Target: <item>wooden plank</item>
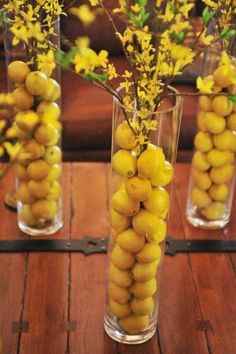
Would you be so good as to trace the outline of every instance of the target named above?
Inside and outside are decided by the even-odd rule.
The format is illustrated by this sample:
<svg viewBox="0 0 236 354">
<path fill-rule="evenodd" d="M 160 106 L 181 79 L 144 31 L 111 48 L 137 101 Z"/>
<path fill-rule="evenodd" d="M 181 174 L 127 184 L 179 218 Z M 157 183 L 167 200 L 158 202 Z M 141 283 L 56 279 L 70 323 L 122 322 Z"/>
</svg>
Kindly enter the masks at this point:
<svg viewBox="0 0 236 354">
<path fill-rule="evenodd" d="M 20 335 L 19 332 L 19 327 L 21 319 L 21 311 L 23 303 L 24 294 L 25 276 L 27 265 L 27 254 L 16 254 L 0 253 L 0 302 L 0 336 L 2 336 L 3 353 L 12 354 L 17 353 L 18 343 Z M 19 239 L 23 236 L 17 226 L 17 222 L 16 213 L 5 207 L 4 200 L 5 193 L 11 191 L 14 187 L 14 175 L 12 170 L 0 184 L 0 218 L 1 222 L 0 231 L 0 239 Z"/>
<path fill-rule="evenodd" d="M 68 281 L 69 257 L 67 253 L 55 253 L 31 253 L 29 256 L 28 270 L 26 282 L 26 287 L 25 300 L 23 314 L 23 321 L 28 322 L 28 333 L 22 333 L 19 353 L 24 354 L 42 354 L 46 353 L 51 354 L 64 354 L 67 350 L 68 298 Z M 63 211 L 64 226 L 63 229 L 51 237 L 58 238 L 69 238 L 70 232 L 70 214 L 71 216 L 70 200 L 71 164 L 67 164 L 63 166 Z"/>
<path fill-rule="evenodd" d="M 104 305 L 105 293 L 105 278 L 107 262 L 107 258 L 105 254 L 85 256 L 82 254 L 71 254 L 71 281 L 70 304 L 70 320 L 76 321 L 77 325 L 77 331 L 70 333 L 70 354 L 104 354 L 102 353 L 111 354 L 116 353 L 116 343 L 107 336 L 103 328 Z M 87 235 L 95 237 L 103 237 L 108 235 L 108 206 L 107 183 L 107 165 L 96 163 L 93 164 L 85 163 L 73 164 L 72 199 L 73 203 L 72 234 L 72 238 L 82 238 Z"/>
<path fill-rule="evenodd" d="M 169 354 L 175 353 L 176 354 L 199 354 L 208 353 L 207 343 L 204 331 L 199 331 L 197 322 L 202 321 L 202 317 L 195 289 L 192 270 L 189 261 L 189 256 L 185 254 L 177 254 L 175 257 L 165 255 L 161 281 L 160 302 L 159 327 L 160 345 L 161 343 L 162 353 Z M 168 232 L 173 238 L 183 238 L 183 228 L 180 221 L 182 211 L 179 206 L 176 194 L 178 183 L 178 178 L 175 178 L 172 194 Z"/>
<path fill-rule="evenodd" d="M 226 239 L 235 240 L 236 238 L 236 220 L 235 216 L 236 204 L 236 190 L 234 190 L 234 196 L 232 205 L 230 221 L 228 225 L 224 228 L 223 232 Z M 236 275 L 236 254 L 235 252 L 230 254 L 230 259 L 233 265 L 233 268 Z"/>
<path fill-rule="evenodd" d="M 236 283 L 234 271 L 228 254 L 218 253 L 212 254 L 191 254 L 189 259 L 193 272 L 195 285 L 198 296 L 202 314 L 205 322 L 209 348 L 211 353 L 218 354 L 224 353 L 231 354 L 235 353 L 236 343 L 236 325 L 235 321 L 236 315 Z M 219 230 L 211 231 L 207 231 L 195 228 L 188 224 L 185 217 L 186 189 L 188 182 L 188 176 L 189 166 L 184 165 L 177 168 L 177 178 L 179 182 L 176 189 L 180 208 L 182 211 L 181 217 L 186 237 L 187 238 L 197 238 L 201 239 L 214 237 L 215 238 L 224 238 L 223 231 Z"/>
</svg>

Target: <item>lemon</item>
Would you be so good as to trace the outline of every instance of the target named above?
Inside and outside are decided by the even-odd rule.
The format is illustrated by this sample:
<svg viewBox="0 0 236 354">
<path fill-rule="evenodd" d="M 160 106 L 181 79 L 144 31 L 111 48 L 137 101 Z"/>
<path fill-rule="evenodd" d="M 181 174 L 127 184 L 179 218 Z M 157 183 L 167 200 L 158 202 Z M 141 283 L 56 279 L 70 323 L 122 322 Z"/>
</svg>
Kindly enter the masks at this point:
<svg viewBox="0 0 236 354">
<path fill-rule="evenodd" d="M 199 130 L 203 131 L 207 131 L 207 129 L 205 121 L 205 112 L 201 110 L 201 112 L 200 110 L 197 116 L 197 125 Z"/>
<path fill-rule="evenodd" d="M 30 72 L 30 68 L 29 67 L 26 63 L 22 61 L 17 60 L 12 62 L 8 65 L 7 72 L 9 79 L 15 83 L 20 84 L 24 83 L 26 78 Z"/>
<path fill-rule="evenodd" d="M 201 151 L 202 152 L 208 152 L 211 148 L 212 150 L 213 144 L 212 136 L 210 133 L 201 131 L 195 135 L 194 144 L 197 150 Z"/>
<path fill-rule="evenodd" d="M 225 128 L 226 124 L 226 122 L 225 118 L 218 115 L 213 112 L 206 112 L 205 115 L 205 124 L 208 131 L 213 134 L 218 134 L 222 132 Z"/>
<path fill-rule="evenodd" d="M 126 191 L 130 197 L 134 200 L 138 201 L 142 201 L 146 200 L 149 196 L 151 192 L 151 188 L 152 189 L 150 181 L 148 179 L 139 177 L 140 176 L 136 176 L 129 178 L 126 182 L 125 187 Z"/>
<path fill-rule="evenodd" d="M 225 208 L 223 203 L 217 202 L 212 202 L 211 204 L 204 209 L 201 210 L 201 214 L 207 219 L 212 221 L 216 220 L 221 219 L 225 211 Z"/>
<path fill-rule="evenodd" d="M 36 218 L 49 220 L 53 219 L 58 211 L 58 206 L 56 202 L 54 201 L 49 201 L 45 199 L 39 199 L 33 203 L 32 206 L 32 210 L 33 214 Z"/>
<path fill-rule="evenodd" d="M 220 167 L 229 162 L 229 163 L 234 161 L 234 155 L 232 152 L 228 151 L 223 151 L 216 149 L 212 149 L 212 150 L 208 152 L 206 157 L 211 166 L 216 167 Z"/>
<path fill-rule="evenodd" d="M 217 85 L 223 88 L 227 87 L 232 85 L 233 81 L 231 80 L 236 76 L 235 69 L 233 66 L 220 65 L 214 72 L 213 75 L 214 80 L 216 84 Z"/>
<path fill-rule="evenodd" d="M 111 256 L 112 261 L 115 266 L 121 270 L 127 270 L 132 267 L 135 262 L 135 258 L 133 254 L 124 250 L 117 244 L 116 244 L 112 251 Z"/>
<path fill-rule="evenodd" d="M 30 132 L 31 131 L 36 127 L 39 122 L 39 117 L 35 112 L 31 110 L 26 110 L 28 111 L 20 111 L 15 117 L 15 121 L 18 127 L 26 132 Z"/>
<path fill-rule="evenodd" d="M 16 108 L 19 110 L 29 110 L 32 106 L 34 102 L 34 97 L 24 88 L 26 87 L 18 87 L 13 91 L 14 103 L 15 108 Z"/>
<path fill-rule="evenodd" d="M 210 177 L 213 182 L 214 183 L 218 184 L 222 184 L 230 182 L 233 177 L 234 173 L 234 166 L 231 164 L 226 164 L 220 167 L 213 167 L 210 171 Z"/>
<path fill-rule="evenodd" d="M 55 164 L 51 166 L 47 175 L 46 178 L 49 182 L 53 182 L 59 179 L 61 175 L 61 168 L 60 164 Z"/>
<path fill-rule="evenodd" d="M 118 318 L 122 318 L 126 317 L 131 314 L 131 309 L 129 303 L 121 304 L 110 299 L 109 302 L 109 309 L 112 315 L 117 317 Z"/>
<path fill-rule="evenodd" d="M 227 185 L 225 184 L 213 184 L 209 190 L 209 194 L 212 199 L 216 201 L 220 201 L 223 202 L 227 200 L 229 193 L 229 189 Z"/>
<path fill-rule="evenodd" d="M 49 121 L 52 120 L 57 120 L 60 116 L 60 108 L 56 102 L 51 102 L 43 101 L 39 103 L 36 109 L 36 113 L 40 116 L 41 120 Z"/>
<path fill-rule="evenodd" d="M 43 100 L 52 102 L 58 100 L 61 94 L 61 91 L 60 86 L 57 82 L 57 81 L 51 78 L 48 78 L 46 82 L 46 84 L 45 88 L 41 93 L 40 95 L 42 99 Z"/>
<path fill-rule="evenodd" d="M 39 96 L 46 90 L 48 78 L 47 77 L 45 74 L 39 71 L 32 71 L 27 75 L 25 83 L 27 89 L 32 95 Z"/>
<path fill-rule="evenodd" d="M 227 117 L 227 128 L 229 128 L 231 130 L 236 131 L 236 113 L 233 113 Z"/>
<path fill-rule="evenodd" d="M 211 99 L 207 96 L 203 96 L 203 95 L 199 97 L 199 101 L 198 101 L 200 109 L 204 111 L 204 112 L 208 112 L 212 110 L 212 103 Z"/>
<path fill-rule="evenodd" d="M 212 108 L 215 113 L 220 116 L 226 116 L 230 114 L 232 112 L 233 108 L 233 102 L 230 101 L 227 96 L 215 96 L 212 100 Z"/>
<path fill-rule="evenodd" d="M 121 329 L 130 334 L 137 334 L 145 330 L 148 326 L 149 322 L 149 317 L 147 316 L 131 315 L 127 317 L 119 320 L 119 325 L 121 328 Z"/>
<path fill-rule="evenodd" d="M 158 188 L 152 188 L 150 195 L 143 203 L 145 208 L 152 213 L 161 218 L 166 218 L 169 208 L 170 201 L 168 192 L 165 189 L 161 187 L 156 187 Z"/>
<path fill-rule="evenodd" d="M 172 181 L 174 173 L 172 165 L 166 160 L 165 160 L 163 164 L 161 164 L 156 174 L 153 178 L 150 179 L 152 185 L 158 187 L 165 186 L 169 184 Z"/>
<path fill-rule="evenodd" d="M 147 297 L 143 299 L 141 299 L 133 298 L 130 303 L 131 310 L 132 310 L 134 314 L 139 315 L 148 315 L 152 313 L 154 309 L 154 301 L 152 297 Z"/>
<path fill-rule="evenodd" d="M 120 287 L 128 287 L 132 284 L 133 280 L 132 275 L 130 271 L 123 271 L 116 267 L 111 263 L 109 270 L 109 279 L 115 284 Z"/>
<path fill-rule="evenodd" d="M 16 196 L 17 200 L 18 200 L 25 204 L 30 204 L 34 202 L 35 201 L 35 197 L 31 194 L 28 184 L 29 183 L 24 183 L 20 185 L 16 193 Z"/>
<path fill-rule="evenodd" d="M 147 235 L 146 238 L 149 242 L 157 244 L 163 242 L 165 240 L 166 234 L 167 226 L 165 221 L 161 219 L 159 219 L 159 226 L 157 230 L 153 233 Z"/>
<path fill-rule="evenodd" d="M 150 263 L 152 262 L 159 261 L 161 257 L 162 253 L 161 248 L 159 245 L 147 242 L 144 247 L 140 252 L 136 254 L 136 258 L 139 262 L 144 263 Z"/>
<path fill-rule="evenodd" d="M 59 139 L 59 133 L 57 129 L 51 124 L 40 124 L 36 131 L 34 135 L 36 140 L 41 144 L 48 146 L 57 144 Z"/>
<path fill-rule="evenodd" d="M 10 127 L 12 136 L 9 137 L 15 137 L 19 139 L 20 140 L 24 140 L 28 138 L 29 137 L 29 133 L 24 130 L 20 128 L 19 127 L 16 122 L 13 122 L 13 124 L 11 128 Z M 9 131 L 8 129 L 7 133 Z"/>
<path fill-rule="evenodd" d="M 136 141 L 134 132 L 132 130 L 126 121 L 123 121 L 117 128 L 115 132 L 115 143 L 122 149 L 132 150 L 136 145 Z"/>
<path fill-rule="evenodd" d="M 211 199 L 206 191 L 202 190 L 198 188 L 194 188 L 191 193 L 191 200 L 193 204 L 200 208 L 201 208 L 205 207 L 209 205 L 211 201 Z"/>
<path fill-rule="evenodd" d="M 131 177 L 135 175 L 137 170 L 137 161 L 130 151 L 121 149 L 122 150 L 119 150 L 113 155 L 112 160 L 112 167 L 115 172 L 119 175 L 123 177 Z"/>
<path fill-rule="evenodd" d="M 118 302 L 120 304 L 124 304 L 128 302 L 131 297 L 131 293 L 125 288 L 117 286 L 117 285 L 112 282 L 109 282 L 108 287 L 108 294 L 110 298 L 114 301 Z"/>
<path fill-rule="evenodd" d="M 30 179 L 36 180 L 37 181 L 46 178 L 47 174 L 48 175 L 50 168 L 50 166 L 43 160 L 39 159 L 39 160 L 32 161 L 28 166 L 27 169 L 27 173 Z"/>
<path fill-rule="evenodd" d="M 136 214 L 135 214 L 132 220 L 132 224 L 136 232 L 139 234 L 147 237 L 152 235 L 159 231 L 161 231 L 162 233 L 163 228 L 162 224 L 162 220 L 152 213 L 144 209 L 142 209 Z"/>
<path fill-rule="evenodd" d="M 62 158 L 62 152 L 59 146 L 53 145 L 54 146 L 50 146 L 46 147 L 44 157 L 43 157 L 46 162 L 50 165 L 52 166 L 52 165 L 60 163 Z"/>
<path fill-rule="evenodd" d="M 157 283 L 155 278 L 148 279 L 150 280 L 139 282 L 140 281 L 135 281 L 131 287 L 129 289 L 130 291 L 136 298 L 143 299 L 151 296 L 154 295 L 157 289 Z"/>
<path fill-rule="evenodd" d="M 131 222 L 129 217 L 122 215 L 118 213 L 112 208 L 111 207 L 110 216 L 110 221 L 111 225 L 115 230 L 118 233 L 120 233 L 129 227 Z"/>
<path fill-rule="evenodd" d="M 25 145 L 24 150 L 26 152 L 30 154 L 30 159 L 38 159 L 44 155 L 45 149 L 43 145 L 38 143 L 35 139 L 30 139 L 28 143 Z"/>
<path fill-rule="evenodd" d="M 228 129 L 225 129 L 222 133 L 215 135 L 213 139 L 214 143 L 215 146 L 220 150 L 230 150 L 233 152 L 235 152 L 236 137 L 232 131 Z"/>
<path fill-rule="evenodd" d="M 212 184 L 212 182 L 208 172 L 203 172 L 195 170 L 193 173 L 194 178 L 194 182 L 197 187 L 203 190 L 208 190 Z"/>
<path fill-rule="evenodd" d="M 193 156 L 193 158 L 192 163 L 194 167 L 198 170 L 203 172 L 209 169 L 210 167 L 210 165 L 208 161 L 207 162 L 206 154 L 201 152 L 202 151 L 196 151 Z"/>
<path fill-rule="evenodd" d="M 36 198 L 45 198 L 47 195 L 50 189 L 50 184 L 47 180 L 44 179 L 39 181 L 30 180 L 28 184 L 29 190 L 32 196 Z"/>
<path fill-rule="evenodd" d="M 159 260 L 154 262 L 148 263 L 140 263 L 136 262 L 132 268 L 132 270 L 133 278 L 137 281 L 144 281 L 148 280 L 152 278 L 156 275 L 158 264 L 159 266 L 160 260 L 159 258 Z"/>
<path fill-rule="evenodd" d="M 160 147 L 157 147 L 153 148 L 153 146 L 148 146 L 148 148 L 142 152 L 138 159 L 137 163 L 137 167 L 139 175 L 140 176 L 146 178 L 152 178 L 156 175 L 158 170 L 165 160 L 165 157 L 163 151 Z"/>
<path fill-rule="evenodd" d="M 62 190 L 61 185 L 59 182 L 55 181 L 51 184 L 49 192 L 46 198 L 48 200 L 53 200 L 57 201 L 60 198 Z"/>
<path fill-rule="evenodd" d="M 29 177 L 27 173 L 26 167 L 23 166 L 19 164 L 16 164 L 16 170 L 15 168 L 17 178 L 21 181 L 23 182 L 27 182 L 29 179 Z"/>
<path fill-rule="evenodd" d="M 26 225 L 31 226 L 35 225 L 36 224 L 36 220 L 32 212 L 32 209 L 30 205 L 26 204 L 25 204 L 19 214 L 19 220 L 24 222 Z"/>
<path fill-rule="evenodd" d="M 144 247 L 145 241 L 144 237 L 138 234 L 131 228 L 129 228 L 118 235 L 117 240 L 118 245 L 124 250 L 128 252 L 135 253 L 141 251 L 142 248 Z"/>
<path fill-rule="evenodd" d="M 138 211 L 140 207 L 140 203 L 136 201 L 135 201 L 131 198 L 129 196 L 124 188 L 120 188 L 118 191 L 113 194 L 111 201 L 112 207 L 116 212 L 126 216 L 130 216 L 135 215 Z"/>
</svg>

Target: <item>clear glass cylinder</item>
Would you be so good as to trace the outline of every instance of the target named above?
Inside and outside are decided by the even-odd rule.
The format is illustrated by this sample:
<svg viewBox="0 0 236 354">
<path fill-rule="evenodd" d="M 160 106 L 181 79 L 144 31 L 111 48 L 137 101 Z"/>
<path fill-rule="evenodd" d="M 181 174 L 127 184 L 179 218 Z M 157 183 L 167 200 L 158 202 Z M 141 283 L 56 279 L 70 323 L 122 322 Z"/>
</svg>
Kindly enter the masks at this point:
<svg viewBox="0 0 236 354">
<path fill-rule="evenodd" d="M 54 60 L 56 50 L 60 48 L 60 22 L 58 17 L 52 24 L 53 29 L 44 43 L 35 39 L 30 40 L 27 44 L 21 41 L 17 43 L 13 41 L 13 34 L 11 30 L 12 20 L 11 16 L 5 13 L 4 26 L 4 41 L 7 67 L 8 89 L 13 93 L 14 101 L 14 116 L 10 134 L 18 140 L 20 144 L 19 151 L 16 156 L 15 170 L 16 176 L 16 190 L 18 221 L 19 228 L 24 232 L 32 236 L 53 234 L 62 227 L 62 197 L 61 174 L 62 165 L 61 136 L 62 127 L 60 121 L 61 108 L 60 101 L 61 90 L 60 75 L 60 69 Z"/>
<path fill-rule="evenodd" d="M 172 96 L 165 99 L 159 110 L 151 115 L 151 120 L 157 123 L 156 129 L 142 133 L 148 138 L 147 144 L 139 146 L 135 133 L 142 122 L 137 119 L 136 110 L 129 112 L 115 99 L 113 106 L 112 157 L 112 177 L 110 201 L 110 222 L 111 228 L 110 232 L 108 258 L 108 272 L 106 302 L 104 325 L 107 334 L 115 340 L 122 343 L 135 344 L 144 342 L 153 336 L 156 330 L 159 301 L 159 295 L 161 268 L 165 249 L 165 241 L 167 226 L 168 213 L 170 205 L 170 193 L 177 148 L 182 108 L 182 99 L 173 88 L 169 88 L 169 92 Z"/>
<path fill-rule="evenodd" d="M 204 82 L 213 80 L 213 95 L 203 95 L 199 97 L 198 104 L 197 125 L 198 129 L 194 139 L 194 151 L 191 168 L 187 201 L 186 214 L 188 220 L 193 226 L 210 229 L 223 228 L 230 220 L 235 181 L 235 163 L 236 141 L 236 106 L 227 96 L 227 94 L 232 95 L 236 93 L 236 86 L 232 80 L 236 73 L 235 59 L 231 57 L 231 65 L 229 66 L 221 61 L 221 53 L 218 47 L 219 50 L 208 52 L 205 58 L 203 73 Z"/>
</svg>

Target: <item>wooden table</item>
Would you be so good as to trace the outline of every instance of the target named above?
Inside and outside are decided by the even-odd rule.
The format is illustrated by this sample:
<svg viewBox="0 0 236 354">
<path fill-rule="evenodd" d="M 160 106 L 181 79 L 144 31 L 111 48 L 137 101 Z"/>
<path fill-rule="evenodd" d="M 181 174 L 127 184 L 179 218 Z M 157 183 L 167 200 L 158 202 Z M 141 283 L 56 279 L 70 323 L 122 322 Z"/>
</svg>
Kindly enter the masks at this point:
<svg viewBox="0 0 236 354">
<path fill-rule="evenodd" d="M 209 254 L 191 253 L 165 257 L 162 280 L 158 332 L 152 339 L 143 344 L 135 346 L 122 345 L 109 338 L 104 331 L 103 324 L 106 259 L 106 254 L 96 254 L 85 257 L 82 253 L 48 253 L 0 253 L 0 330 L 5 354 L 124 354 L 236 354 L 236 281 L 235 276 L 236 254 L 216 253 Z M 100 163 L 66 163 L 64 167 L 64 228 L 53 238 L 70 239 L 82 238 L 86 235 L 97 237 L 107 236 L 109 232 L 108 211 L 109 165 Z M 173 193 L 171 213 L 168 233 L 175 238 L 198 238 L 231 239 L 236 238 L 236 221 L 233 217 L 227 228 L 221 231 L 206 231 L 194 228 L 187 223 L 185 215 L 186 192 L 190 165 L 180 164 L 176 166 L 175 185 Z M 1 239 L 27 239 L 26 235 L 19 231 L 16 225 L 16 215 L 4 207 L 2 201 L 0 211 L 0 227 Z M 12 177 L 8 177 L 4 182 L 0 191 L 1 202 L 5 192 L 13 185 Z M 236 211 L 236 200 L 232 209 Z"/>
</svg>

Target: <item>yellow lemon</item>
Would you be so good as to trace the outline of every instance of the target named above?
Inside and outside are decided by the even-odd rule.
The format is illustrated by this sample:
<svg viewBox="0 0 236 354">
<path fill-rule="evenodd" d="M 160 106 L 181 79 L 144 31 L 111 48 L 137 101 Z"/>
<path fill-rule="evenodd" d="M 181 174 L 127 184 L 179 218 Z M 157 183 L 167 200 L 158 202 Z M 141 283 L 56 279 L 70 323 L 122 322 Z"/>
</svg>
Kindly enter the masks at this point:
<svg viewBox="0 0 236 354">
<path fill-rule="evenodd" d="M 234 145 L 235 147 L 236 141 L 236 137 L 232 131 L 228 129 L 225 129 L 222 133 L 215 135 L 213 139 L 215 145 L 217 149 L 222 150 L 229 150 L 233 152 L 235 152 Z"/>
<path fill-rule="evenodd" d="M 10 137 L 15 137 L 19 139 L 20 140 L 24 140 L 28 139 L 29 135 L 29 133 L 24 130 L 20 128 L 19 127 L 16 122 L 13 122 L 13 124 L 11 128 L 10 128 L 11 130 L 10 135 L 11 133 Z M 8 129 L 7 133 L 9 131 Z"/>
<path fill-rule="evenodd" d="M 21 181 L 23 182 L 27 182 L 29 179 L 29 177 L 27 173 L 26 167 L 23 166 L 19 164 L 16 164 L 16 168 L 15 169 L 17 178 Z"/>
<path fill-rule="evenodd" d="M 39 219 L 44 219 L 49 220 L 53 219 L 58 211 L 58 206 L 56 202 L 54 201 L 49 201 L 45 199 L 39 199 L 33 203 L 32 206 L 32 211 L 34 216 Z"/>
<path fill-rule="evenodd" d="M 46 75 L 43 73 L 39 71 L 32 71 L 27 75 L 25 83 L 27 89 L 32 95 L 39 96 L 44 92 L 45 92 L 47 84 L 48 79 Z"/>
<path fill-rule="evenodd" d="M 218 134 L 222 132 L 225 128 L 226 124 L 226 121 L 224 117 L 218 115 L 213 112 L 206 112 L 205 115 L 205 121 L 206 127 L 209 132 L 213 134 Z"/>
<path fill-rule="evenodd" d="M 165 240 L 166 236 L 166 234 L 167 226 L 165 221 L 161 219 L 159 219 L 159 226 L 157 230 L 154 233 L 150 234 L 147 235 L 146 238 L 149 242 L 157 244 L 163 242 Z"/>
<path fill-rule="evenodd" d="M 210 177 L 213 182 L 214 183 L 219 184 L 228 183 L 233 178 L 234 172 L 234 166 L 231 164 L 226 164 L 220 167 L 213 167 L 210 171 Z"/>
<path fill-rule="evenodd" d="M 61 168 L 60 164 L 55 164 L 51 166 L 50 167 L 49 171 L 48 173 L 46 177 L 46 178 L 49 182 L 53 182 L 59 179 L 61 175 Z"/>
<path fill-rule="evenodd" d="M 36 109 L 36 113 L 40 116 L 41 120 L 49 121 L 54 119 L 57 120 L 60 116 L 60 108 L 56 102 L 51 102 L 43 101 L 39 103 Z"/>
<path fill-rule="evenodd" d="M 207 131 L 205 120 L 205 112 L 203 111 L 199 111 L 198 115 L 197 116 L 197 126 L 199 130 L 203 131 Z"/>
<path fill-rule="evenodd" d="M 59 182 L 55 181 L 51 184 L 49 192 L 46 198 L 48 200 L 53 200 L 57 201 L 61 195 L 62 190 L 61 185 Z"/>
<path fill-rule="evenodd" d="M 128 302 L 131 297 L 131 293 L 125 288 L 117 286 L 117 285 L 112 282 L 109 282 L 108 287 L 108 294 L 110 298 L 114 301 L 119 302 L 117 303 L 124 304 Z"/>
<path fill-rule="evenodd" d="M 227 96 L 215 96 L 212 100 L 212 108 L 215 113 L 220 116 L 226 116 L 230 114 L 232 112 L 233 108 L 233 102 L 230 101 Z"/>
<path fill-rule="evenodd" d="M 219 167 L 229 162 L 230 163 L 234 161 L 234 155 L 232 152 L 228 151 L 223 151 L 216 149 L 212 149 L 212 150 L 208 152 L 206 157 L 211 166 L 215 167 Z"/>
<path fill-rule="evenodd" d="M 29 204 L 25 204 L 19 214 L 19 220 L 24 222 L 26 225 L 31 226 L 35 225 L 36 224 L 36 220 L 32 212 L 32 209 L 30 205 Z"/>
<path fill-rule="evenodd" d="M 163 227 L 163 220 L 162 220 L 158 217 L 152 213 L 144 209 L 142 209 L 136 214 L 135 214 L 132 220 L 132 224 L 134 228 L 137 233 L 146 237 L 148 237 L 154 234 L 159 232 L 161 237 L 161 235 L 165 237 L 166 236 L 162 235 L 165 230 Z"/>
<path fill-rule="evenodd" d="M 143 151 L 139 157 L 137 162 L 137 166 L 138 172 L 141 177 L 148 178 L 154 178 L 157 173 L 158 169 L 164 162 L 165 161 L 165 157 L 163 151 L 160 147 L 148 147 L 147 149 Z"/>
<path fill-rule="evenodd" d="M 161 260 L 160 259 L 162 254 L 161 248 L 159 245 L 147 242 L 142 250 L 138 253 L 136 255 L 137 260 L 142 263 L 150 263 Z"/>
<path fill-rule="evenodd" d="M 124 250 L 117 244 L 116 244 L 112 251 L 111 256 L 112 261 L 115 266 L 121 270 L 126 270 L 132 267 L 135 262 L 135 258 L 133 254 Z"/>
<path fill-rule="evenodd" d="M 196 170 L 194 170 L 193 173 L 194 182 L 197 187 L 203 190 L 208 190 L 212 184 L 212 182 L 208 172 L 203 172 Z"/>
<path fill-rule="evenodd" d="M 116 267 L 111 263 L 109 270 L 109 279 L 115 284 L 120 287 L 128 287 L 132 284 L 133 280 L 132 275 L 130 271 L 123 271 Z"/>
<path fill-rule="evenodd" d="M 43 145 L 38 143 L 35 139 L 30 139 L 28 143 L 25 145 L 24 150 L 26 152 L 30 154 L 30 159 L 34 159 L 32 160 L 38 159 L 44 155 L 45 149 Z"/>
<path fill-rule="evenodd" d="M 130 291 L 136 298 L 143 299 L 151 296 L 154 295 L 157 289 L 157 283 L 155 278 L 148 279 L 150 280 L 139 282 L 140 281 L 135 281 L 131 287 L 129 289 Z"/>
<path fill-rule="evenodd" d="M 130 334 L 137 334 L 143 331 L 148 327 L 149 321 L 149 317 L 144 315 L 144 316 L 135 315 L 131 315 L 127 317 L 119 320 L 119 325 L 121 328 L 121 329 Z"/>
<path fill-rule="evenodd" d="M 198 207 L 198 208 L 202 208 L 208 206 L 210 204 L 211 200 L 211 199 L 206 191 L 202 190 L 198 188 L 194 188 L 191 193 L 191 199 L 192 203 Z"/>
<path fill-rule="evenodd" d="M 123 177 L 131 177 L 135 175 L 137 170 L 137 161 L 130 151 L 121 149 L 122 150 L 119 150 L 113 155 L 112 160 L 112 167 L 115 172 L 119 175 Z"/>
<path fill-rule="evenodd" d="M 43 160 L 39 160 L 41 159 L 33 161 L 28 165 L 27 169 L 27 173 L 30 179 L 36 180 L 37 181 L 46 178 L 47 174 L 48 175 L 50 168 L 50 166 Z"/>
<path fill-rule="evenodd" d="M 229 193 L 229 187 L 225 184 L 213 184 L 209 190 L 209 194 L 212 199 L 216 201 L 220 201 L 223 202 L 227 200 Z"/>
<path fill-rule="evenodd" d="M 30 72 L 30 68 L 29 67 L 26 63 L 22 61 L 17 60 L 12 62 L 8 65 L 7 71 L 8 77 L 15 83 L 20 84 L 24 83 L 26 78 Z"/>
<path fill-rule="evenodd" d="M 111 202 L 112 206 L 112 207 L 116 212 L 126 216 L 130 216 L 135 215 L 138 211 L 140 207 L 140 203 L 136 201 L 135 201 L 131 198 L 130 198 L 125 189 L 122 188 L 113 194 Z"/>
<path fill-rule="evenodd" d="M 41 144 L 48 146 L 57 144 L 59 139 L 59 133 L 57 129 L 51 124 L 40 124 L 36 131 L 34 135 L 36 140 Z"/>
<path fill-rule="evenodd" d="M 168 192 L 163 188 L 162 187 L 158 187 L 156 188 L 152 188 L 150 195 L 143 203 L 145 208 L 152 213 L 161 218 L 165 218 L 167 215 L 169 208 L 170 200 Z"/>
<path fill-rule="evenodd" d="M 200 109 L 205 112 L 208 112 L 212 110 L 212 102 L 211 98 L 207 97 L 209 96 L 203 96 L 203 95 L 199 97 L 199 101 L 198 101 Z"/>
<path fill-rule="evenodd" d="M 233 81 L 232 80 L 236 75 L 235 68 L 232 66 L 225 65 L 221 65 L 214 71 L 213 76 L 214 80 L 216 84 L 217 85 L 223 88 L 227 87 L 232 85 Z"/>
<path fill-rule="evenodd" d="M 129 227 L 131 222 L 130 218 L 126 216 L 122 215 L 118 213 L 112 208 L 111 207 L 110 216 L 110 221 L 111 225 L 115 230 L 118 233 L 120 233 Z"/>
<path fill-rule="evenodd" d="M 42 198 L 46 197 L 50 189 L 50 184 L 47 180 L 43 179 L 43 180 L 38 181 L 30 180 L 28 184 L 29 190 L 32 196 L 33 196 L 36 198 Z"/>
<path fill-rule="evenodd" d="M 25 87 L 19 87 L 15 89 L 12 94 L 13 94 L 14 100 L 15 101 L 14 106 L 19 110 L 29 110 L 32 106 L 34 102 L 34 97 L 27 91 Z"/>
<path fill-rule="evenodd" d="M 152 185 L 158 187 L 164 186 L 169 184 L 172 181 L 174 173 L 172 165 L 167 161 L 165 160 L 163 164 L 162 163 L 156 174 L 154 177 L 150 179 Z"/>
<path fill-rule="evenodd" d="M 201 131 L 197 133 L 194 140 L 194 144 L 197 150 L 201 151 L 202 152 L 208 152 L 211 148 L 212 150 L 213 144 L 212 136 L 210 133 Z"/>
<path fill-rule="evenodd" d="M 236 113 L 233 113 L 227 117 L 227 128 L 229 128 L 231 130 L 236 131 Z"/>
<path fill-rule="evenodd" d="M 120 247 L 124 250 L 128 252 L 134 253 L 138 252 L 144 247 L 145 241 L 144 237 L 138 234 L 131 228 L 128 229 L 120 233 L 117 238 L 117 242 Z"/>
<path fill-rule="evenodd" d="M 52 102 L 58 100 L 61 94 L 61 91 L 60 86 L 57 82 L 57 81 L 51 78 L 48 78 L 46 82 L 46 84 L 45 88 L 41 93 L 40 95 L 42 99 L 43 100 Z"/>
<path fill-rule="evenodd" d="M 108 306 L 110 311 L 112 315 L 117 317 L 118 318 L 124 318 L 131 314 L 131 310 L 130 305 L 129 303 L 121 304 L 111 299 L 109 299 L 109 304 Z"/>
<path fill-rule="evenodd" d="M 160 258 L 159 260 L 154 262 L 148 263 L 142 263 L 136 262 L 132 268 L 132 270 L 133 278 L 137 281 L 145 281 L 155 277 L 157 270 L 157 268 L 160 262 Z"/>
<path fill-rule="evenodd" d="M 134 200 L 138 201 L 142 201 L 146 200 L 149 196 L 151 192 L 151 188 L 152 189 L 150 181 L 148 179 L 139 177 L 140 176 L 136 176 L 129 178 L 126 182 L 125 187 L 126 191 L 130 197 Z"/>
<path fill-rule="evenodd" d="M 207 219 L 212 221 L 216 220 L 221 219 L 225 211 L 225 208 L 223 203 L 217 202 L 212 202 L 210 205 L 205 208 L 201 210 L 201 214 Z"/>
<path fill-rule="evenodd" d="M 52 166 L 52 165 L 60 163 L 62 158 L 62 152 L 60 147 L 55 145 L 51 145 L 53 146 L 47 146 L 45 150 L 44 159 L 48 164 Z"/>
<path fill-rule="evenodd" d="M 196 151 L 194 154 L 192 162 L 193 166 L 198 170 L 203 172 L 209 169 L 210 167 L 210 165 L 208 161 L 207 162 L 206 154 L 201 152 L 202 151 Z"/>
<path fill-rule="evenodd" d="M 18 200 L 25 204 L 30 204 L 34 202 L 35 201 L 35 197 L 31 194 L 28 184 L 29 183 L 24 183 L 20 185 L 17 191 L 16 196 L 17 200 Z"/>
<path fill-rule="evenodd" d="M 39 117 L 34 111 L 30 110 L 26 111 L 20 111 L 15 117 L 15 121 L 18 127 L 26 132 L 30 132 L 31 131 L 38 125 L 39 121 Z"/>
<path fill-rule="evenodd" d="M 130 306 L 134 314 L 139 315 L 148 315 L 152 313 L 154 309 L 154 301 L 152 297 L 151 296 L 143 299 L 139 299 L 135 298 L 131 299 Z"/>
<path fill-rule="evenodd" d="M 136 141 L 134 132 L 132 130 L 126 121 L 123 121 L 117 128 L 115 132 L 115 143 L 122 149 L 132 150 L 136 145 L 137 144 Z"/>
</svg>

